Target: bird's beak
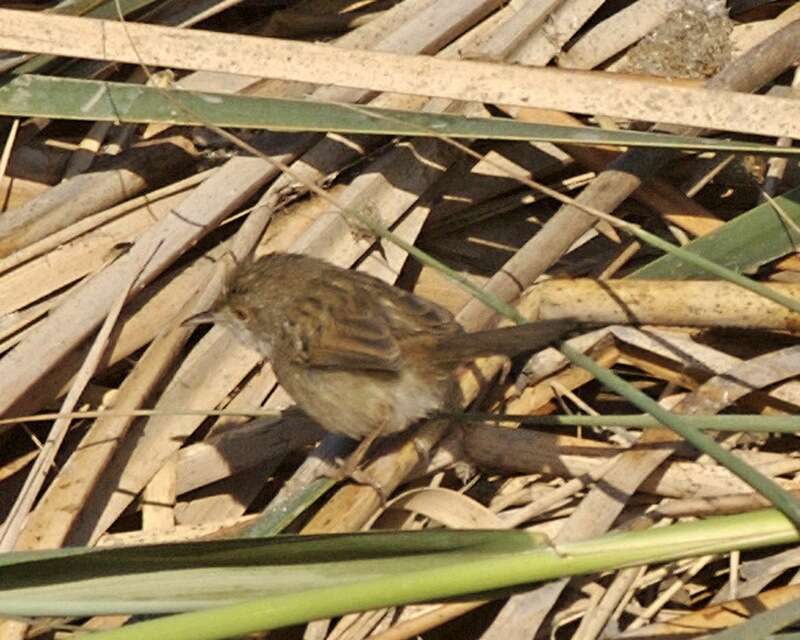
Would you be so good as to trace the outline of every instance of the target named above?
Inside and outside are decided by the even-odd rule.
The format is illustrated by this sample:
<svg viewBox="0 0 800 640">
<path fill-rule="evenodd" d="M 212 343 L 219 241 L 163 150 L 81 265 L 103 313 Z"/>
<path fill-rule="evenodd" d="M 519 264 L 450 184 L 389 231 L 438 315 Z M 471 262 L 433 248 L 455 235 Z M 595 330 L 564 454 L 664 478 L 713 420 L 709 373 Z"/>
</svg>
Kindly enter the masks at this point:
<svg viewBox="0 0 800 640">
<path fill-rule="evenodd" d="M 216 313 L 210 310 L 190 316 L 181 322 L 181 327 L 197 326 L 203 324 L 213 323 L 216 322 Z"/>
</svg>

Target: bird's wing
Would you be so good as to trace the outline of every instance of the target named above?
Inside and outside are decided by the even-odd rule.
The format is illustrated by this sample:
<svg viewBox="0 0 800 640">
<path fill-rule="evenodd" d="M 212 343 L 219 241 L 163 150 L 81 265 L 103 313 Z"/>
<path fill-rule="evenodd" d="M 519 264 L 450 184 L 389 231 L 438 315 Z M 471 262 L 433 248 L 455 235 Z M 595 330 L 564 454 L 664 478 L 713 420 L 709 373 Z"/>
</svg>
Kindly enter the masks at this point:
<svg viewBox="0 0 800 640">
<path fill-rule="evenodd" d="M 305 297 L 298 307 L 297 322 L 290 332 L 301 339 L 294 346 L 299 358 L 308 366 L 364 369 L 377 371 L 398 372 L 402 366 L 403 342 L 420 337 L 442 337 L 461 333 L 462 329 L 447 310 L 433 303 L 368 276 L 354 272 L 346 281 L 335 278 L 319 277 L 311 288 L 316 294 Z"/>
<path fill-rule="evenodd" d="M 298 313 L 293 327 L 288 328 L 287 333 L 296 337 L 295 351 L 304 364 L 309 366 L 399 372 L 401 364 L 401 349 L 386 318 L 373 298 L 361 287 L 352 288 L 333 281 L 319 281 L 317 295 L 307 296 L 298 307 Z"/>
<path fill-rule="evenodd" d="M 395 337 L 399 339 L 414 338 L 422 335 L 436 337 L 456 335 L 463 333 L 463 329 L 454 319 L 451 313 L 442 307 L 432 302 L 397 288 L 389 288 L 387 284 L 386 288 L 377 287 L 371 293 L 371 297 L 379 307 L 381 312 Z"/>
</svg>

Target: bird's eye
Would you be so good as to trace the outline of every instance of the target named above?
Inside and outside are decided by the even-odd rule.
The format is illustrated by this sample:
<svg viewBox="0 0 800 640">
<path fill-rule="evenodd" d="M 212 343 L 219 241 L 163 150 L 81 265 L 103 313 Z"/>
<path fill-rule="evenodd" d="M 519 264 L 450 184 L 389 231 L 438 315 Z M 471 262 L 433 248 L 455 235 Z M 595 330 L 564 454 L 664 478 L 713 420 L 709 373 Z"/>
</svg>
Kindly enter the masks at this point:
<svg viewBox="0 0 800 640">
<path fill-rule="evenodd" d="M 232 307 L 232 313 L 236 319 L 244 322 L 248 320 L 249 316 L 246 310 L 242 308 L 238 307 Z"/>
</svg>

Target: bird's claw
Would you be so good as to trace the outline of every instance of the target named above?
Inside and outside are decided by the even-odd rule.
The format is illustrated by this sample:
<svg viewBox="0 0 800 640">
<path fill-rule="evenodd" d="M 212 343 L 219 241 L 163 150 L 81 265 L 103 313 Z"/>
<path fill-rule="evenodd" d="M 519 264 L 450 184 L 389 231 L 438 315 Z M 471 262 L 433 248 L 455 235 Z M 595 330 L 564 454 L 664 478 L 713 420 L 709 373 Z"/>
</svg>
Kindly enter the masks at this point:
<svg viewBox="0 0 800 640">
<path fill-rule="evenodd" d="M 343 461 L 337 460 L 337 468 L 325 473 L 325 476 L 336 482 L 340 482 L 348 479 L 358 484 L 371 487 L 375 491 L 379 498 L 381 504 L 381 508 L 385 508 L 387 503 L 387 495 L 382 485 L 367 472 L 359 468 L 354 468 L 349 464 L 347 460 Z"/>
</svg>

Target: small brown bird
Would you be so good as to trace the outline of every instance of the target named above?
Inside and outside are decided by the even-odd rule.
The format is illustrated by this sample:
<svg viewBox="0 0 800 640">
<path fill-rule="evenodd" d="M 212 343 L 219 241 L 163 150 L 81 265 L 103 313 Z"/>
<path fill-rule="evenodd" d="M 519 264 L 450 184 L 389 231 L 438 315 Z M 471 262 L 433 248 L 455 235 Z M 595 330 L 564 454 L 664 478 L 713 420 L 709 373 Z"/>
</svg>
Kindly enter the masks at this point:
<svg viewBox="0 0 800 640">
<path fill-rule="evenodd" d="M 214 321 L 226 327 L 240 340 L 270 360 L 278 380 L 302 410 L 329 431 L 363 441 L 342 467 L 340 477 L 353 476 L 363 455 L 377 437 L 403 431 L 422 418 L 444 409 L 454 409 L 460 405 L 460 395 L 454 374 L 456 366 L 479 356 L 497 354 L 512 355 L 544 346 L 572 328 L 570 321 L 546 321 L 467 334 L 445 308 L 365 274 L 337 267 L 322 260 L 298 254 L 272 253 L 240 268 L 226 292 L 210 312 L 189 319 L 191 323 Z"/>
</svg>

